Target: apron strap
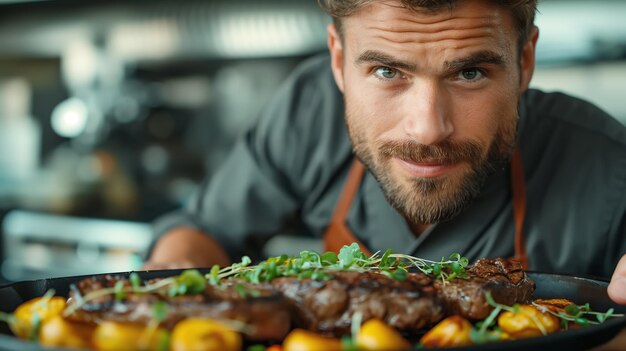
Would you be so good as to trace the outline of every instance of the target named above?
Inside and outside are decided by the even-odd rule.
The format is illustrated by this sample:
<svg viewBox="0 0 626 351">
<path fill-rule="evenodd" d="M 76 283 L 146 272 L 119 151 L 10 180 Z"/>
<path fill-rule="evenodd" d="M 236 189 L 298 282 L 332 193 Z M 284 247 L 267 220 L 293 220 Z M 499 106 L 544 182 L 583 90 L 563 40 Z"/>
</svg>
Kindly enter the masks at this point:
<svg viewBox="0 0 626 351">
<path fill-rule="evenodd" d="M 356 157 L 353 162 L 343 189 L 336 207 L 331 221 L 339 223 L 344 223 L 350 209 L 353 200 L 358 191 L 363 176 L 365 172 L 365 167 Z"/>
<path fill-rule="evenodd" d="M 522 157 L 519 147 L 516 147 L 513 152 L 511 164 L 511 179 L 513 207 L 515 227 L 515 238 L 514 242 L 515 256 L 514 258 L 520 262 L 526 271 L 528 268 L 528 259 L 526 251 L 523 229 L 523 227 L 526 211 L 526 191 L 525 176 Z"/>
<path fill-rule="evenodd" d="M 345 245 L 349 245 L 354 242 L 358 244 L 362 252 L 369 256 L 373 255 L 365 245 L 361 243 L 347 226 L 346 221 L 351 205 L 361 183 L 365 170 L 364 165 L 355 157 L 350 170 L 347 179 L 328 227 L 325 232 L 323 237 L 324 245 L 324 250 L 339 253 L 339 250 Z"/>
</svg>

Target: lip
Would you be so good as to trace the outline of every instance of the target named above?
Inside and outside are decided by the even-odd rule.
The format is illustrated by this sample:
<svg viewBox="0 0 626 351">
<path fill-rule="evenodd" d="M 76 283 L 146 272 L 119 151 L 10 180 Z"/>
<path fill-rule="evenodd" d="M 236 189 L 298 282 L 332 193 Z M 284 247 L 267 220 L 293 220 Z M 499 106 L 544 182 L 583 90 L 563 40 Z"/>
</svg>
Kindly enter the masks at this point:
<svg viewBox="0 0 626 351">
<path fill-rule="evenodd" d="M 414 177 L 421 178 L 434 178 L 444 176 L 458 166 L 458 163 L 445 164 L 441 163 L 431 163 L 427 162 L 421 163 L 417 163 L 409 161 L 395 158 L 395 160 L 400 166 L 404 170 Z"/>
</svg>

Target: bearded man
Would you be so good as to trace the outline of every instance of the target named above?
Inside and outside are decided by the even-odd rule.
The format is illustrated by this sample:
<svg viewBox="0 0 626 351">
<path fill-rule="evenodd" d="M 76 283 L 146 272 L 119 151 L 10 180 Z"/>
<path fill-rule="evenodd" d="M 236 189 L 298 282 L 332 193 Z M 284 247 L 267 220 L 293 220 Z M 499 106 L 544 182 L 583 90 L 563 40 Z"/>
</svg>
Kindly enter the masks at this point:
<svg viewBox="0 0 626 351">
<path fill-rule="evenodd" d="M 534 68 L 538 30 L 533 24 L 536 0 L 324 0 L 319 3 L 335 19 L 328 29 L 329 56 L 316 57 L 299 67 L 263 112 L 258 124 L 240 140 L 219 172 L 203 186 L 188 207 L 157 222 L 160 237 L 151 253 L 148 267 L 208 266 L 229 263 L 229 257 L 238 257 L 246 237 L 279 233 L 286 223 L 295 219 L 301 235 L 316 238 L 320 249 L 336 250 L 345 244 L 356 242 L 371 252 L 388 249 L 433 260 L 457 251 L 471 260 L 481 257 L 514 257 L 531 269 L 539 271 L 607 276 L 615 273 L 609 292 L 614 301 L 626 304 L 626 259 L 617 265 L 626 248 L 626 129 L 592 104 L 561 94 L 550 94 L 528 89 Z"/>
</svg>

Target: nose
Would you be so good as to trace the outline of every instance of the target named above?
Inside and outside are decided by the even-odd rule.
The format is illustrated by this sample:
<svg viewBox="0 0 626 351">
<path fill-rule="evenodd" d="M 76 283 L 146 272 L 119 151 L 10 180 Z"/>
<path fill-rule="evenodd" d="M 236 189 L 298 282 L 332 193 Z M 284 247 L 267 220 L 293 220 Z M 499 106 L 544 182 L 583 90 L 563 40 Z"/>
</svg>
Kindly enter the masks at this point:
<svg viewBox="0 0 626 351">
<path fill-rule="evenodd" d="M 450 103 L 446 93 L 437 82 L 429 81 L 425 81 L 415 86 L 406 96 L 405 107 L 407 112 L 404 119 L 404 131 L 407 137 L 415 141 L 425 145 L 433 145 L 441 142 L 448 138 L 454 131 L 454 126 L 448 112 Z"/>
</svg>

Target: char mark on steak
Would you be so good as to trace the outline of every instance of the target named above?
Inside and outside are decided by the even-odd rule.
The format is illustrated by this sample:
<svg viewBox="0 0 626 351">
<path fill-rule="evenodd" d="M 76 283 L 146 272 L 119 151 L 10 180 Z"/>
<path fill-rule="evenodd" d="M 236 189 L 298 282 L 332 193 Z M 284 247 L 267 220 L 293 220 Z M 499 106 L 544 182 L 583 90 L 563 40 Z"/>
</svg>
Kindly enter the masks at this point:
<svg viewBox="0 0 626 351">
<path fill-rule="evenodd" d="M 362 321 L 377 318 L 400 331 L 413 332 L 435 323 L 443 318 L 442 304 L 432 284 L 432 280 L 423 274 L 410 274 L 405 281 L 398 281 L 379 273 L 369 272 L 340 271 L 331 273 L 332 279 L 321 281 L 288 277 L 279 278 L 272 281 L 272 285 L 290 300 L 296 312 L 294 324 L 304 328 L 335 336 L 349 333 L 353 316 L 358 312 L 362 314 Z"/>
<path fill-rule="evenodd" d="M 443 301 L 446 315 L 460 315 L 471 320 L 481 320 L 487 317 L 494 308 L 486 301 L 486 292 L 490 293 L 496 302 L 509 306 L 519 303 L 528 303 L 535 288 L 535 284 L 524 272 L 521 264 L 517 261 L 500 258 L 494 259 L 479 259 L 472 265 L 466 268 L 467 279 L 456 279 L 444 282 L 436 281 L 434 285 Z"/>
</svg>

